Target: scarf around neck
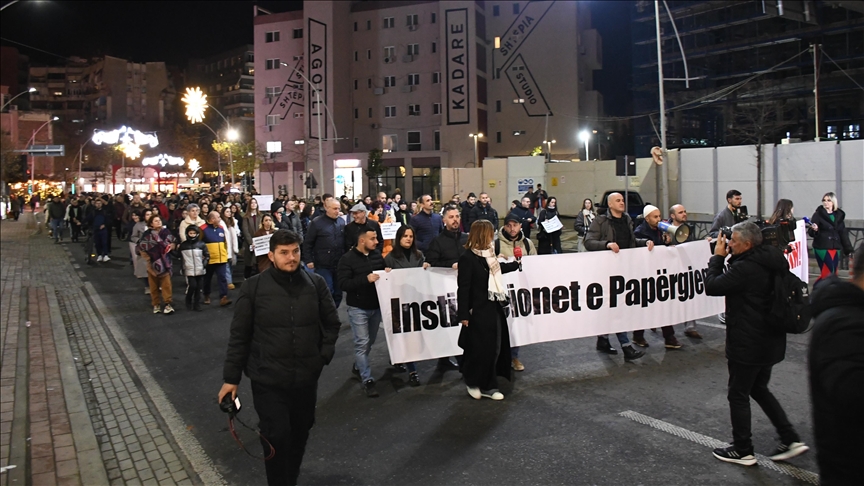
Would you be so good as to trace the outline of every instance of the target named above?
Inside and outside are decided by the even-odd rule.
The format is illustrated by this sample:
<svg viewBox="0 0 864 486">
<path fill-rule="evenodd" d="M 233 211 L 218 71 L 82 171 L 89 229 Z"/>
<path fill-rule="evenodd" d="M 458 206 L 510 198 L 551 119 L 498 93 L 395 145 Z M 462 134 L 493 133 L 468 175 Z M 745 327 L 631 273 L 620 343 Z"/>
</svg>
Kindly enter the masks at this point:
<svg viewBox="0 0 864 486">
<path fill-rule="evenodd" d="M 507 299 L 505 289 L 502 280 L 502 275 L 500 266 L 494 251 L 493 246 L 484 250 L 471 249 L 474 254 L 485 259 L 489 268 L 488 291 L 488 299 L 491 301 L 506 302 Z"/>
</svg>

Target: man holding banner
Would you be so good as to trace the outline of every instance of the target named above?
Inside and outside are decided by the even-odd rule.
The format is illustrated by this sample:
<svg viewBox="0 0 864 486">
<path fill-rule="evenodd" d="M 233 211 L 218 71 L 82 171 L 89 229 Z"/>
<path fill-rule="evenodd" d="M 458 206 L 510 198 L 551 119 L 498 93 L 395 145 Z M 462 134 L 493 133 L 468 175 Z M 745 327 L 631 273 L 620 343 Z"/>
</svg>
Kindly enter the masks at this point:
<svg viewBox="0 0 864 486">
<path fill-rule="evenodd" d="M 606 213 L 596 217 L 589 228 L 584 241 L 584 245 L 588 251 L 599 251 L 610 250 L 614 253 L 618 253 L 622 249 L 641 247 L 647 247 L 649 251 L 653 250 L 654 245 L 652 241 L 644 239 L 637 239 L 634 233 L 630 217 L 625 211 L 625 204 L 623 196 L 619 193 L 612 193 L 607 198 L 608 209 Z M 641 358 L 646 353 L 634 349 L 630 344 L 626 332 L 618 332 L 616 334 L 625 356 L 626 362 Z M 602 335 L 597 337 L 596 350 L 612 355 L 617 354 L 617 350 L 610 345 L 608 336 Z"/>
</svg>

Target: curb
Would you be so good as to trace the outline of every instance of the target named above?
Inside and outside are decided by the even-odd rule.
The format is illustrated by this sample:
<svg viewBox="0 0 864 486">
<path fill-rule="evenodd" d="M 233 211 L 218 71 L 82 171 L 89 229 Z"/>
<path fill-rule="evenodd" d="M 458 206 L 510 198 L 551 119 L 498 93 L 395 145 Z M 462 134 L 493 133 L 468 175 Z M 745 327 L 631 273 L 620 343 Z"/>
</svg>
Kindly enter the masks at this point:
<svg viewBox="0 0 864 486">
<path fill-rule="evenodd" d="M 88 485 L 109 484 L 108 478 L 84 396 L 84 392 L 79 380 L 76 362 L 71 353 L 71 348 L 63 321 L 54 287 L 50 285 L 45 285 L 46 293 L 54 337 L 69 420 L 77 455 L 81 484 Z"/>
</svg>

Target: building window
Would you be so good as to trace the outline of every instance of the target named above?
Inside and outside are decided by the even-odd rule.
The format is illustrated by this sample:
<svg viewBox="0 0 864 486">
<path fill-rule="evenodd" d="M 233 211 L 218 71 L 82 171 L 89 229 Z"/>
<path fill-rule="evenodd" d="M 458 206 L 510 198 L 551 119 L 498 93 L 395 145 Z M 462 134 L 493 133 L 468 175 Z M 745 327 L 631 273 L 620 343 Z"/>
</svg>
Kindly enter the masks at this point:
<svg viewBox="0 0 864 486">
<path fill-rule="evenodd" d="M 354 137 L 354 149 L 359 148 L 359 139 L 358 137 Z"/>
<path fill-rule="evenodd" d="M 372 118 L 373 116 L 373 110 L 370 106 L 370 108 L 368 108 L 368 118 Z"/>
<path fill-rule="evenodd" d="M 514 15 L 518 15 L 520 12 L 520 7 L 518 3 L 514 3 L 513 6 L 513 13 Z"/>
<path fill-rule="evenodd" d="M 407 26 L 415 26 L 419 24 L 419 19 L 417 14 L 413 14 L 411 15 L 407 15 L 407 20 L 406 22 Z"/>
<path fill-rule="evenodd" d="M 434 150 L 438 151 L 439 149 L 440 151 L 440 131 L 436 130 L 434 132 Z"/>
<path fill-rule="evenodd" d="M 298 118 L 302 118 L 304 117 L 304 113 L 300 112 L 296 112 L 298 113 L 294 113 L 293 116 L 295 119 Z"/>
<path fill-rule="evenodd" d="M 433 53 L 437 53 L 437 42 L 432 42 L 431 47 L 431 52 Z"/>
<path fill-rule="evenodd" d="M 280 59 L 276 58 L 274 59 L 267 59 L 266 62 L 265 69 L 268 70 L 279 69 L 280 67 Z"/>
<path fill-rule="evenodd" d="M 407 131 L 408 143 L 408 151 L 421 151 L 421 139 L 419 131 Z"/>
<path fill-rule="evenodd" d="M 501 100 L 496 100 L 496 112 L 501 112 Z"/>
<path fill-rule="evenodd" d="M 282 90 L 282 87 L 276 86 L 272 86 L 274 87 L 266 87 L 265 90 L 265 96 L 268 97 L 277 97 L 281 94 Z"/>
<path fill-rule="evenodd" d="M 436 72 L 432 73 L 432 82 L 433 84 L 437 84 L 441 82 L 441 73 L 439 72 Z"/>
<path fill-rule="evenodd" d="M 393 28 L 395 25 L 395 18 L 393 17 L 386 17 L 384 18 L 383 27 L 384 29 Z"/>
<path fill-rule="evenodd" d="M 502 136 L 500 131 L 496 132 L 496 143 L 501 143 Z"/>
<path fill-rule="evenodd" d="M 355 22 L 353 24 L 353 31 L 356 32 L 358 31 L 358 24 L 359 23 Z"/>
<path fill-rule="evenodd" d="M 367 49 L 367 60 L 371 60 L 371 57 L 372 53 L 371 49 Z"/>
<path fill-rule="evenodd" d="M 396 152 L 398 144 L 398 137 L 394 133 L 390 135 L 384 135 L 382 138 L 382 151 L 386 153 L 387 152 Z"/>
<path fill-rule="evenodd" d="M 355 62 L 358 61 L 358 51 L 354 51 L 354 60 Z"/>
<path fill-rule="evenodd" d="M 407 49 L 407 54 L 410 55 L 414 56 L 419 55 L 419 44 L 414 43 L 416 44 L 408 44 Z"/>
<path fill-rule="evenodd" d="M 418 104 L 409 104 L 408 107 L 409 116 L 420 116 L 420 105 Z"/>
<path fill-rule="evenodd" d="M 387 87 L 393 87 L 395 86 L 396 78 L 395 76 L 385 76 L 384 79 L 384 86 Z"/>
<path fill-rule="evenodd" d="M 415 73 L 413 74 L 408 74 L 407 79 L 407 84 L 410 86 L 415 86 L 420 84 L 420 74 Z"/>
<path fill-rule="evenodd" d="M 266 122 L 267 126 L 274 126 L 279 125 L 280 120 L 279 115 L 267 115 L 267 117 Z"/>
<path fill-rule="evenodd" d="M 429 23 L 435 24 L 437 21 L 437 13 L 433 12 L 431 14 L 431 22 Z"/>
<path fill-rule="evenodd" d="M 493 16 L 498 17 L 496 16 L 500 16 L 500 8 L 498 5 L 494 5 L 493 8 Z"/>
<path fill-rule="evenodd" d="M 440 115 L 441 113 L 441 103 L 434 103 L 433 106 L 433 115 Z"/>
<path fill-rule="evenodd" d="M 393 46 L 385 46 L 384 49 L 384 62 L 387 63 L 395 62 L 395 47 Z"/>
<path fill-rule="evenodd" d="M 366 27 L 367 31 L 372 29 L 372 22 L 371 20 L 367 20 L 366 23 Z"/>
<path fill-rule="evenodd" d="M 367 88 L 372 88 L 372 78 L 367 78 Z"/>
<path fill-rule="evenodd" d="M 355 119 L 359 119 L 359 110 L 358 108 L 354 108 L 354 117 Z"/>
<path fill-rule="evenodd" d="M 277 42 L 280 40 L 280 31 L 271 31 L 265 33 L 265 41 L 266 43 Z"/>
<path fill-rule="evenodd" d="M 391 118 L 396 116 L 396 106 L 385 106 L 385 118 Z"/>
<path fill-rule="evenodd" d="M 303 38 L 303 29 L 301 28 L 299 29 L 293 29 L 293 38 L 295 39 L 299 39 Z"/>
</svg>

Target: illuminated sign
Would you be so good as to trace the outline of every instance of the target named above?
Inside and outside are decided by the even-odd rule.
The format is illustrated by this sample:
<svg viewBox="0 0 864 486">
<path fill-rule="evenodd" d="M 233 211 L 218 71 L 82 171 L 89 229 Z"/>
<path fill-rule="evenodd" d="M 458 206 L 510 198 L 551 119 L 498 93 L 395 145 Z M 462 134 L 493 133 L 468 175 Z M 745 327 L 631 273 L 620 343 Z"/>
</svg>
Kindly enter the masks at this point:
<svg viewBox="0 0 864 486">
<path fill-rule="evenodd" d="M 361 166 L 361 161 L 358 159 L 338 159 L 334 161 L 335 167 L 340 168 L 353 168 Z"/>
</svg>

